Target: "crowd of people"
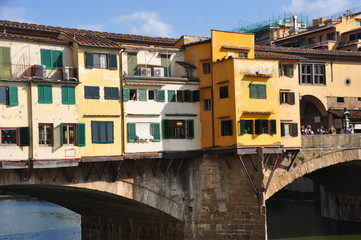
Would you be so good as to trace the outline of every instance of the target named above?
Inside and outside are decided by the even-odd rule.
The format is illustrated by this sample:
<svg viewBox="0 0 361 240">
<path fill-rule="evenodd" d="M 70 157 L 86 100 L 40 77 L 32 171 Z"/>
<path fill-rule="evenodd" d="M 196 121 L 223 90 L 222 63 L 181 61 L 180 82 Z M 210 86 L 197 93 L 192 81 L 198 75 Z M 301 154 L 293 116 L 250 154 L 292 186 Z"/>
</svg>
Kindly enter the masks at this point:
<svg viewBox="0 0 361 240">
<path fill-rule="evenodd" d="M 352 124 L 350 124 L 348 128 L 344 129 L 343 128 L 338 131 L 336 129 L 332 124 L 328 129 L 323 126 L 321 126 L 314 131 L 310 125 L 304 126 L 306 125 L 301 125 L 301 134 L 304 135 L 310 135 L 329 134 L 353 134 L 354 132 L 354 128 Z"/>
</svg>

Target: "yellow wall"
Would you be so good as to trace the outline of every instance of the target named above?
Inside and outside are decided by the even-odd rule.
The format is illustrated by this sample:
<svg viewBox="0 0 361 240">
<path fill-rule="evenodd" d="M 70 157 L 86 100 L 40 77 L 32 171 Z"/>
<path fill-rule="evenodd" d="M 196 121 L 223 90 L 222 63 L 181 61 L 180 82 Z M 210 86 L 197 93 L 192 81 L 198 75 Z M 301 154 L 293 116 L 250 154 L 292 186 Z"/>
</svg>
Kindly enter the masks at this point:
<svg viewBox="0 0 361 240">
<path fill-rule="evenodd" d="M 119 55 L 119 49 L 91 48 L 81 47 L 77 53 L 79 73 L 79 81 L 82 83 L 77 87 L 76 100 L 78 104 L 78 122 L 86 124 L 86 147 L 81 148 L 82 156 L 104 156 L 121 155 L 123 151 L 122 142 L 121 99 L 117 100 L 108 100 L 104 99 L 104 87 L 117 87 L 121 90 L 120 75 L 121 75 L 120 68 L 121 61 L 118 56 L 117 62 L 118 70 L 103 69 L 97 68 L 89 69 L 85 68 L 85 51 L 91 51 L 95 53 L 103 53 L 108 54 L 113 53 Z M 104 144 L 100 143 L 92 143 L 91 134 L 91 121 L 113 121 L 114 129 L 113 128 L 114 139 L 114 143 L 108 143 Z M 85 99 L 84 94 L 84 86 L 100 86 L 100 99 Z"/>
</svg>

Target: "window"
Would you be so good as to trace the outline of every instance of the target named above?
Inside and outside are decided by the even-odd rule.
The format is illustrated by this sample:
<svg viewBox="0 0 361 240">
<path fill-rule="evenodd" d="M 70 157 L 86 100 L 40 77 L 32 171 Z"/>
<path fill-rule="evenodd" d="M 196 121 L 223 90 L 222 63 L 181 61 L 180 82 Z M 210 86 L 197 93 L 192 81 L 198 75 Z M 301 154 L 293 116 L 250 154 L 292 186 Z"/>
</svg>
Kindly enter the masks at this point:
<svg viewBox="0 0 361 240">
<path fill-rule="evenodd" d="M 128 123 L 128 142 L 144 142 L 149 140 L 155 142 L 159 142 L 160 140 L 160 123 L 146 123 L 142 122 L 144 123 Z"/>
<path fill-rule="evenodd" d="M 76 124 L 62 124 L 61 127 L 61 135 L 62 137 L 61 142 L 64 144 L 71 144 L 75 145 L 76 141 Z"/>
<path fill-rule="evenodd" d="M 356 26 L 361 26 L 361 20 L 356 20 L 355 23 Z"/>
<path fill-rule="evenodd" d="M 276 134 L 276 120 L 266 120 L 258 119 L 256 120 L 255 121 L 255 133 L 258 134 Z"/>
<path fill-rule="evenodd" d="M 59 50 L 40 49 L 41 57 L 41 63 L 42 65 L 46 65 L 48 68 L 59 67 L 63 67 L 63 52 Z"/>
<path fill-rule="evenodd" d="M 279 67 L 279 75 L 281 76 L 294 77 L 294 65 L 292 64 L 281 64 L 280 62 Z"/>
<path fill-rule="evenodd" d="M 315 44 L 316 43 L 316 39 L 313 37 L 308 39 L 308 44 L 311 45 Z"/>
<path fill-rule="evenodd" d="M 84 87 L 85 99 L 98 99 L 100 98 L 99 93 L 99 87 L 93 86 L 86 86 Z"/>
<path fill-rule="evenodd" d="M 116 87 L 104 87 L 104 98 L 107 99 L 111 99 L 118 100 L 119 98 L 119 89 Z"/>
<path fill-rule="evenodd" d="M 53 124 L 40 123 L 39 126 L 39 144 L 48 145 L 53 145 Z"/>
<path fill-rule="evenodd" d="M 241 134 L 254 134 L 254 120 L 247 120 L 241 119 L 240 122 L 240 128 Z"/>
<path fill-rule="evenodd" d="M 38 87 L 38 102 L 40 103 L 47 104 L 51 104 L 52 102 L 52 85 L 45 85 L 39 84 Z"/>
<path fill-rule="evenodd" d="M 0 78 L 11 78 L 12 74 L 12 66 L 11 61 L 10 48 L 8 47 L 0 47 Z"/>
<path fill-rule="evenodd" d="M 298 124 L 296 123 L 281 123 L 281 136 L 288 136 L 297 137 L 298 135 Z"/>
<path fill-rule="evenodd" d="M 301 63 L 300 66 L 300 84 L 322 85 L 326 85 L 325 72 L 325 66 L 324 64 L 314 63 Z"/>
<path fill-rule="evenodd" d="M 137 54 L 138 53 L 134 53 L 128 52 L 127 55 L 127 59 L 128 65 L 127 63 L 128 69 L 128 75 L 132 76 L 137 75 L 138 71 Z"/>
<path fill-rule="evenodd" d="M 183 139 L 187 138 L 188 139 L 193 139 L 194 137 L 194 120 L 164 120 L 162 121 L 163 137 L 165 139 Z"/>
<path fill-rule="evenodd" d="M 232 120 L 224 120 L 226 121 L 221 121 L 221 136 L 231 136 L 233 135 L 232 124 Z"/>
<path fill-rule="evenodd" d="M 168 102 L 176 102 L 177 98 L 176 91 L 174 90 L 168 90 Z"/>
<path fill-rule="evenodd" d="M 335 40 L 335 33 L 329 33 L 331 34 L 327 34 L 327 40 L 331 40 L 329 41 Z"/>
<path fill-rule="evenodd" d="M 294 105 L 295 103 L 295 93 L 293 92 L 280 92 L 280 104 L 287 104 Z"/>
<path fill-rule="evenodd" d="M 229 97 L 228 92 L 228 86 L 223 86 L 219 88 L 219 95 L 220 99 L 227 98 Z"/>
<path fill-rule="evenodd" d="M 203 63 L 203 74 L 210 74 L 211 72 L 211 65 L 208 61 L 208 63 Z"/>
<path fill-rule="evenodd" d="M 211 99 L 204 99 L 203 102 L 203 107 L 204 111 L 208 111 L 212 109 L 211 103 Z"/>
<path fill-rule="evenodd" d="M 113 132 L 114 132 L 113 126 L 113 122 L 111 121 L 91 121 L 92 142 L 93 143 L 113 143 L 114 141 L 114 136 Z"/>
<path fill-rule="evenodd" d="M 147 90 L 145 89 L 138 89 L 138 100 L 141 101 L 147 101 Z"/>
<path fill-rule="evenodd" d="M 184 102 L 185 100 L 185 92 L 182 90 L 177 90 L 177 95 L 176 93 L 177 98 L 177 102 Z"/>
<path fill-rule="evenodd" d="M 320 35 L 319 38 L 319 42 L 322 43 L 323 41 L 323 35 Z"/>
<path fill-rule="evenodd" d="M 155 100 L 155 90 L 148 90 L 148 100 Z M 168 97 L 169 95 L 169 90 L 168 92 Z"/>
<path fill-rule="evenodd" d="M 75 87 L 73 86 L 62 86 L 62 104 L 71 104 L 71 105 L 75 104 Z"/>
<path fill-rule="evenodd" d="M 17 145 L 18 143 L 18 128 L 0 128 L 0 134 L 1 144 L 12 145 Z"/>
<path fill-rule="evenodd" d="M 10 86 L 8 87 L 0 87 L 0 104 L 4 104 L 12 106 L 17 106 L 18 104 L 18 90 L 17 86 Z"/>
<path fill-rule="evenodd" d="M 344 97 L 337 97 L 337 103 L 344 103 Z"/>
<path fill-rule="evenodd" d="M 115 54 L 94 53 L 92 53 L 94 52 L 85 52 L 85 66 L 90 69 L 95 68 L 107 69 L 116 70 L 117 68 L 117 55 Z"/>
<path fill-rule="evenodd" d="M 266 85 L 260 84 L 251 84 L 249 85 L 250 91 L 250 98 L 261 99 L 266 99 Z"/>
<path fill-rule="evenodd" d="M 170 55 L 168 54 L 161 54 L 161 66 L 164 67 L 164 76 L 166 77 L 170 77 L 171 75 L 171 70 L 170 59 Z"/>
<path fill-rule="evenodd" d="M 241 58 L 246 59 L 248 56 L 248 54 L 244 52 L 239 52 L 238 54 L 239 58 Z"/>
</svg>

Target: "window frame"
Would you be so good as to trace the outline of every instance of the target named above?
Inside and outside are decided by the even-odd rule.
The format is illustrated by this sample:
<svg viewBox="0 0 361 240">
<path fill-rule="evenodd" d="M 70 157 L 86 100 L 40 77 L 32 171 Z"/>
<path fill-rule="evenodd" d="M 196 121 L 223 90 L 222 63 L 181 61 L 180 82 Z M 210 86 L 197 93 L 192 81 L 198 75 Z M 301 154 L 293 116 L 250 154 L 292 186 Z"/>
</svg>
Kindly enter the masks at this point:
<svg viewBox="0 0 361 240">
<path fill-rule="evenodd" d="M 241 135 L 245 135 L 249 134 L 254 135 L 255 133 L 255 120 L 253 119 L 240 119 L 240 133 Z M 246 126 L 249 125 L 250 125 L 250 131 L 249 129 L 248 131 L 249 127 Z"/>
<path fill-rule="evenodd" d="M 76 103 L 75 86 L 73 86 L 63 85 L 62 87 L 61 85 L 62 93 L 62 104 L 67 105 L 75 105 Z"/>
<path fill-rule="evenodd" d="M 195 127 L 194 120 L 192 119 L 163 119 L 162 122 L 162 135 L 163 139 L 194 139 L 195 135 Z M 182 134 L 177 133 L 177 128 L 179 128 Z M 178 124 L 181 123 L 181 126 Z"/>
<path fill-rule="evenodd" d="M 38 103 L 45 104 L 51 104 L 53 103 L 52 96 L 52 85 L 46 84 L 38 84 Z"/>
<path fill-rule="evenodd" d="M 222 120 L 221 123 L 221 136 L 233 136 L 233 121 L 231 120 Z"/>
<path fill-rule="evenodd" d="M 325 86 L 326 84 L 326 70 L 325 63 L 320 63 L 303 62 L 299 63 L 299 84 L 302 85 L 312 85 Z"/>
<path fill-rule="evenodd" d="M 249 84 L 249 98 L 254 99 L 267 99 L 267 89 L 266 84 Z"/>
<path fill-rule="evenodd" d="M 290 122 L 281 122 L 281 137 L 298 137 L 298 123 Z M 289 134 L 286 134 L 285 131 L 285 126 L 288 125 L 289 127 Z"/>
<path fill-rule="evenodd" d="M 92 143 L 101 144 L 105 144 L 114 143 L 114 122 L 112 121 L 91 121 L 91 133 Z M 101 132 L 102 134 L 102 130 L 105 130 L 105 134 L 102 136 L 106 138 L 105 139 L 101 139 L 102 137 Z M 109 130 L 111 130 L 111 135 L 109 135 Z"/>
<path fill-rule="evenodd" d="M 41 64 L 47 66 L 45 67 L 49 69 L 58 68 L 62 68 L 63 66 L 63 52 L 62 50 L 46 49 L 40 49 Z M 49 56 L 46 55 L 50 54 L 49 55 Z"/>
<path fill-rule="evenodd" d="M 280 104 L 284 104 L 293 105 L 295 104 L 295 93 L 293 92 L 287 92 L 281 91 L 280 94 Z"/>
<path fill-rule="evenodd" d="M 14 146 L 19 145 L 19 128 L 6 127 L 2 127 L 1 129 L 0 127 L 0 145 L 3 146 Z M 8 130 L 15 131 L 15 143 L 3 143 L 3 130 Z"/>
<path fill-rule="evenodd" d="M 119 100 L 120 96 L 119 95 L 119 88 L 117 87 L 104 87 L 104 99 L 109 100 Z"/>
<path fill-rule="evenodd" d="M 202 63 L 203 73 L 204 74 L 211 74 L 211 63 L 209 62 L 204 62 L 206 63 Z"/>
<path fill-rule="evenodd" d="M 211 99 L 209 98 L 207 99 L 203 99 L 203 110 L 206 111 L 210 111 L 212 110 Z"/>
<path fill-rule="evenodd" d="M 98 86 L 84 86 L 84 98 L 87 99 L 100 99 L 100 87 Z M 87 95 L 87 93 L 90 93 L 90 95 Z M 88 88 L 88 92 L 87 90 Z"/>
<path fill-rule="evenodd" d="M 53 123 L 39 123 L 38 126 L 38 135 L 39 139 L 38 140 L 38 144 L 41 146 L 53 146 L 54 144 L 54 127 Z M 50 135 L 50 139 L 49 141 L 47 135 L 46 131 L 49 127 Z M 42 144 L 40 141 L 41 141 L 41 134 L 44 136 L 42 138 L 44 139 Z M 43 132 L 41 133 L 40 128 L 41 129 L 43 129 Z"/>
<path fill-rule="evenodd" d="M 229 98 L 229 86 L 227 85 L 225 86 L 220 86 L 219 89 L 219 99 L 222 99 Z"/>
<path fill-rule="evenodd" d="M 61 137 L 62 137 L 61 141 L 63 145 L 77 145 L 78 140 L 77 125 L 76 123 L 62 123 L 61 132 L 62 130 Z M 69 127 L 73 127 L 73 140 L 72 144 L 69 140 L 70 140 L 70 131 Z M 64 137 L 68 136 L 67 137 L 67 138 Z M 66 140 L 68 141 L 65 141 Z"/>
</svg>

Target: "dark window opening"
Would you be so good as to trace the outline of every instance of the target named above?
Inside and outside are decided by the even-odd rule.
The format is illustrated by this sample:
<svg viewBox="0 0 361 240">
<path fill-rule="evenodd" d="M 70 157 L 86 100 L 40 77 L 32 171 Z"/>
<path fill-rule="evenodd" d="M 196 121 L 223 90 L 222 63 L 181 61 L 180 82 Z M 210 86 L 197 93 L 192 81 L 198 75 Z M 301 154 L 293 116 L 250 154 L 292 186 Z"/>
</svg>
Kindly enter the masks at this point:
<svg viewBox="0 0 361 240">
<path fill-rule="evenodd" d="M 221 121 L 221 136 L 231 136 L 233 135 L 232 124 L 232 120 L 224 120 L 226 121 Z"/>
<path fill-rule="evenodd" d="M 223 86 L 219 88 L 219 95 L 220 99 L 228 98 L 229 96 L 228 90 L 228 86 Z"/>
</svg>

